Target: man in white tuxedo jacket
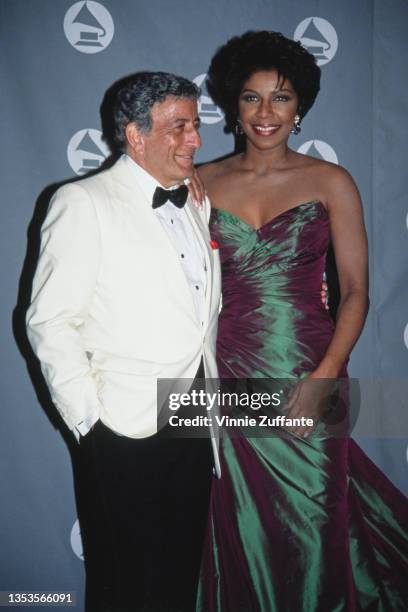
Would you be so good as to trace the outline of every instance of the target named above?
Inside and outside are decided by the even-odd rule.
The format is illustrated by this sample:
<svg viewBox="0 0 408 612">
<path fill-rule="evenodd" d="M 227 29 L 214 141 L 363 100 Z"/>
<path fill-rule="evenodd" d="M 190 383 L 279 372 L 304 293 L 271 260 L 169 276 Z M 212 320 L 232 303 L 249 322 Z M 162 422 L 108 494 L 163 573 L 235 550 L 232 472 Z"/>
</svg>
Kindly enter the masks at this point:
<svg viewBox="0 0 408 612">
<path fill-rule="evenodd" d="M 201 439 L 175 438 L 157 431 L 157 378 L 216 378 L 215 347 L 220 295 L 219 257 L 208 231 L 209 201 L 195 207 L 182 181 L 192 174 L 194 152 L 201 146 L 197 108 L 198 88 L 186 79 L 165 73 L 144 72 L 132 76 L 117 94 L 114 115 L 117 139 L 125 153 L 111 169 L 60 188 L 53 198 L 42 231 L 41 251 L 33 285 L 32 302 L 27 315 L 28 336 L 41 364 L 53 400 L 63 419 L 79 440 L 100 490 L 93 511 L 103 518 L 104 531 L 99 536 L 109 542 L 106 574 L 101 580 L 108 580 L 113 590 L 111 609 L 116 612 L 131 610 L 193 610 L 213 467 L 219 476 L 218 454 L 214 438 Z"/>
</svg>

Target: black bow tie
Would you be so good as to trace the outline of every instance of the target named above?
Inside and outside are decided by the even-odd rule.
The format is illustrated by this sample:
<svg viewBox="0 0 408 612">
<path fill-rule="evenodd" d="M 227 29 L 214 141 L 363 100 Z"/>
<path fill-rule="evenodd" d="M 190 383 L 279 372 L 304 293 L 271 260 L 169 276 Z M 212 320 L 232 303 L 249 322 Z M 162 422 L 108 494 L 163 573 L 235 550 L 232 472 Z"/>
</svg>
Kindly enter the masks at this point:
<svg viewBox="0 0 408 612">
<path fill-rule="evenodd" d="M 160 187 L 157 187 L 153 195 L 152 208 L 155 209 L 165 204 L 168 200 L 178 208 L 182 208 L 185 204 L 188 194 L 188 189 L 184 184 L 178 188 L 173 190 L 166 190 Z"/>
</svg>

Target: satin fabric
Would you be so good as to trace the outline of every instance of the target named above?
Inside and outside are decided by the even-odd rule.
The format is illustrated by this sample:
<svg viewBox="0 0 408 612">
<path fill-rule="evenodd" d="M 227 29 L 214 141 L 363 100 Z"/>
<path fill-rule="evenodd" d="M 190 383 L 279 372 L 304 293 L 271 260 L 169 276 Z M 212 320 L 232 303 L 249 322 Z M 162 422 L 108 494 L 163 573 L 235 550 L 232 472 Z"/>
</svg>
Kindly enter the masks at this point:
<svg viewBox="0 0 408 612">
<path fill-rule="evenodd" d="M 223 438 L 221 446 L 222 479 L 213 483 L 209 520 L 196 610 L 202 612 L 314 612 L 407 610 L 408 601 L 408 512 L 406 499 L 387 479 L 351 439 L 313 435 L 307 440 L 291 437 L 255 437 Z M 220 378 L 301 378 L 313 370 L 322 358 L 333 334 L 333 324 L 319 297 L 329 239 L 329 219 L 324 206 L 318 201 L 301 204 L 277 216 L 257 230 L 227 211 L 214 210 L 211 219 L 211 236 L 220 246 L 223 280 L 223 309 L 220 315 L 217 352 Z"/>
</svg>

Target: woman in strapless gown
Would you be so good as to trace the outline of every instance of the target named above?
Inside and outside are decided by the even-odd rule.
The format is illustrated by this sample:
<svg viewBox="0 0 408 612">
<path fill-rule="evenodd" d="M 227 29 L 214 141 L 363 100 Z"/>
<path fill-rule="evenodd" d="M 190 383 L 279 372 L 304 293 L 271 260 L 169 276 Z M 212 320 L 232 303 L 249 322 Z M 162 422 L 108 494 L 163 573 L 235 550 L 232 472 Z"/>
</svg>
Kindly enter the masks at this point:
<svg viewBox="0 0 408 612">
<path fill-rule="evenodd" d="M 312 56 L 301 46 L 276 33 L 257 32 L 233 39 L 214 56 L 209 73 L 209 87 L 214 100 L 225 110 L 227 128 L 237 127 L 246 139 L 246 151 L 219 163 L 206 165 L 199 171 L 214 207 L 211 220 L 212 239 L 221 248 L 223 307 L 220 315 L 217 354 L 220 379 L 308 379 L 345 377 L 348 356 L 363 327 L 366 311 L 366 244 L 358 193 L 349 175 L 342 168 L 295 153 L 286 147 L 290 131 L 297 133 L 300 121 L 312 105 L 319 88 L 319 71 Z M 201 612 L 266 612 L 403 611 L 408 605 L 407 501 L 350 438 L 319 434 L 319 424 L 314 432 L 303 427 L 285 436 L 226 436 L 221 441 L 221 480 L 214 481 L 197 606 Z M 329 241 L 333 241 L 342 292 L 336 326 L 321 302 L 320 293 Z M 321 415 L 317 406 L 295 404 L 285 414 L 312 416 L 317 422 Z M 353 253 L 345 254 L 344 238 Z"/>
</svg>

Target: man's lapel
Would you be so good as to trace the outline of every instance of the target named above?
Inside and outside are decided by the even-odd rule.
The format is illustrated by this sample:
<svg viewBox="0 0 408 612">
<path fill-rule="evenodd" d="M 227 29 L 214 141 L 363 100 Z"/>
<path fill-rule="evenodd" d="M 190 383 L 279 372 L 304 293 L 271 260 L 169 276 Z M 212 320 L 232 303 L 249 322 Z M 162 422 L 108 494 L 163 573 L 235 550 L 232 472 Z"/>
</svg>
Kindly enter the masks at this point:
<svg viewBox="0 0 408 612">
<path fill-rule="evenodd" d="M 132 207 L 133 210 L 140 215 L 140 220 L 146 232 L 152 232 L 152 239 L 158 247 L 152 252 L 158 256 L 163 266 L 167 268 L 171 265 L 172 276 L 185 297 L 186 303 L 190 302 L 192 310 L 195 311 L 193 299 L 189 285 L 181 264 L 179 254 L 168 234 L 153 211 L 152 204 L 148 199 L 141 187 L 137 183 L 133 174 L 130 173 L 124 158 L 120 158 L 113 168 L 114 174 L 116 195 L 119 201 L 127 207 Z"/>
</svg>

